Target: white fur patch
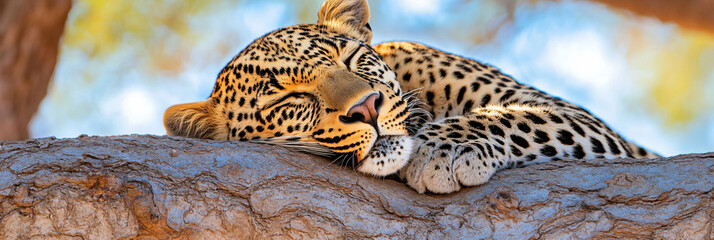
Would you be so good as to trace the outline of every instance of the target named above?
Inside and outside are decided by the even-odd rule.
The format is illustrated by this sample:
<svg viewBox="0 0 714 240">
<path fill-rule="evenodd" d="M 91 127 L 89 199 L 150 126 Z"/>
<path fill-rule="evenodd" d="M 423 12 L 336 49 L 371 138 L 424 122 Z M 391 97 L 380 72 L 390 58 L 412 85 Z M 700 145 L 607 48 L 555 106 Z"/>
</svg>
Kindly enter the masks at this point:
<svg viewBox="0 0 714 240">
<path fill-rule="evenodd" d="M 413 141 L 409 136 L 383 136 L 377 140 L 366 158 L 361 161 L 360 166 L 356 169 L 360 172 L 375 176 L 385 176 L 396 172 L 408 163 L 412 151 Z"/>
</svg>

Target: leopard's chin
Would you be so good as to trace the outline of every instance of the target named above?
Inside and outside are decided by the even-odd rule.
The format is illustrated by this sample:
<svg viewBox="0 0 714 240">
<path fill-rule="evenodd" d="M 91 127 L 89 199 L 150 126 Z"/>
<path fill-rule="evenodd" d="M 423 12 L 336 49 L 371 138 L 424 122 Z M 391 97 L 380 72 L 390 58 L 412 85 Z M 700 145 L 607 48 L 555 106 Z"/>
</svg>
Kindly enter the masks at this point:
<svg viewBox="0 0 714 240">
<path fill-rule="evenodd" d="M 413 140 L 410 136 L 404 135 L 394 135 L 390 136 L 380 136 L 376 141 L 366 157 L 360 161 L 357 171 L 374 176 L 386 176 L 390 174 L 395 173 L 406 165 L 409 161 L 413 148 Z"/>
</svg>

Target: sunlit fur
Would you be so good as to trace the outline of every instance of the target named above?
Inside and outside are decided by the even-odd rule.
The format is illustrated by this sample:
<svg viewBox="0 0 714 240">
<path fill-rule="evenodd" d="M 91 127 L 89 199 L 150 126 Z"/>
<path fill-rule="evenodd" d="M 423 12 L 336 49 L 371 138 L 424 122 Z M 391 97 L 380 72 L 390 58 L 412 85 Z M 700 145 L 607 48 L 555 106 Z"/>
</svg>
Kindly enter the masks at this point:
<svg viewBox="0 0 714 240">
<path fill-rule="evenodd" d="M 297 25 L 276 30 L 254 41 L 230 61 L 220 73 L 210 97 L 204 101 L 169 107 L 164 116 L 164 124 L 169 135 L 225 140 L 241 140 L 272 144 L 330 157 L 335 164 L 353 168 L 368 175 L 383 176 L 397 172 L 408 184 L 419 192 L 449 193 L 467 186 L 483 184 L 497 171 L 501 169 L 569 158 L 584 159 L 588 158 L 653 157 L 657 155 L 626 140 L 585 109 L 518 82 L 494 67 L 416 43 L 406 42 L 390 42 L 371 46 L 372 31 L 368 23 L 369 12 L 366 0 L 327 0 L 318 14 L 318 24 Z M 371 118 L 350 117 L 351 109 L 360 109 Z"/>
</svg>

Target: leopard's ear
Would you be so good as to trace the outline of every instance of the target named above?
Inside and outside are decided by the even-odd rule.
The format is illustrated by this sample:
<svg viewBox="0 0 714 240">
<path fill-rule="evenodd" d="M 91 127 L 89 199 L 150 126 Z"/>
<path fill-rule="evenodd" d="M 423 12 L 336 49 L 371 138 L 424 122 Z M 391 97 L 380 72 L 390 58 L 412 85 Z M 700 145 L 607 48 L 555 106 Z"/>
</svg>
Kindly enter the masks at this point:
<svg viewBox="0 0 714 240">
<path fill-rule="evenodd" d="M 213 99 L 209 98 L 208 100 L 199 102 L 174 105 L 168 108 L 165 112 L 163 118 L 163 122 L 168 135 L 173 136 L 178 136 L 194 138 L 224 140 L 227 136 L 227 130 L 221 128 L 217 118 L 214 114 L 214 107 L 216 103 Z"/>
<path fill-rule="evenodd" d="M 370 45 L 372 35 L 372 30 L 368 23 L 369 17 L 369 7 L 366 0 L 326 0 L 322 6 L 318 14 L 318 24 L 345 35 L 365 42 Z"/>
</svg>

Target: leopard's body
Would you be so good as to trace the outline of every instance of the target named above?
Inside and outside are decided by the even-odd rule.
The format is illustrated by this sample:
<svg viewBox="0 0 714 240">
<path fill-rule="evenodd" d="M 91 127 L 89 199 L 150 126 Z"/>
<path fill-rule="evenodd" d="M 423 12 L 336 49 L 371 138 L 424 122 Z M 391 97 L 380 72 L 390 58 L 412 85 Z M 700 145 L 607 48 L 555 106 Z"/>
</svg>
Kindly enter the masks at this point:
<svg viewBox="0 0 714 240">
<path fill-rule="evenodd" d="M 658 157 L 652 153 L 625 140 L 601 121 L 582 108 L 517 82 L 494 67 L 418 44 L 407 42 L 392 42 L 370 47 L 371 33 L 367 3 L 363 0 L 327 0 L 320 11 L 318 24 L 300 25 L 279 29 L 256 40 L 232 60 L 219 75 L 211 97 L 203 102 L 178 105 L 169 108 L 163 118 L 169 134 L 201 138 L 249 140 L 277 144 L 319 154 L 330 155 L 343 162 L 355 164 L 357 171 L 382 177 L 397 172 L 412 187 L 421 192 L 449 193 L 464 187 L 485 183 L 498 169 L 569 158 Z"/>
</svg>

